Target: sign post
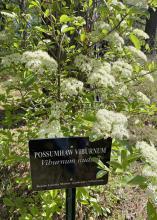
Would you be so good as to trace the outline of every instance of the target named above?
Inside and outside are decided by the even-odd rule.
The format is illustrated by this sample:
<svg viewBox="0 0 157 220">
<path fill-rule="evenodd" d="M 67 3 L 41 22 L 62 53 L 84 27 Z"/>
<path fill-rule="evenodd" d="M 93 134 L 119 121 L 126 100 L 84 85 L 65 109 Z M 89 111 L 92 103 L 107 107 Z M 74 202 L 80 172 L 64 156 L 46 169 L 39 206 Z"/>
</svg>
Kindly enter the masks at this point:
<svg viewBox="0 0 157 220">
<path fill-rule="evenodd" d="M 75 211 L 76 207 L 75 209 L 76 205 L 76 188 L 69 188 L 71 189 L 66 189 L 66 220 L 75 220 Z"/>
<path fill-rule="evenodd" d="M 94 142 L 90 142 L 89 138 L 83 137 L 64 137 L 62 138 L 40 139 L 29 140 L 29 144 L 30 164 L 31 170 L 32 186 L 33 190 L 38 191 L 56 189 L 66 189 L 66 220 L 75 220 L 76 189 L 76 187 L 98 185 L 103 185 L 107 184 L 108 180 L 108 172 L 102 177 L 98 179 L 96 177 L 99 170 L 97 165 L 92 158 L 99 158 L 108 168 L 109 166 L 110 156 L 111 152 L 112 138 L 102 139 Z"/>
</svg>

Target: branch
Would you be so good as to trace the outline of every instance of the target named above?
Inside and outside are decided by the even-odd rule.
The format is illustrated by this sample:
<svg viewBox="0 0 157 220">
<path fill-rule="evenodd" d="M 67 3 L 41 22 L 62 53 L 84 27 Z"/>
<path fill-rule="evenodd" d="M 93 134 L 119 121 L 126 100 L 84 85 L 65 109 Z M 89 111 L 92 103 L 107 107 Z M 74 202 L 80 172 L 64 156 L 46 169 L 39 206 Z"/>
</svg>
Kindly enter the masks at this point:
<svg viewBox="0 0 157 220">
<path fill-rule="evenodd" d="M 146 73 L 135 77 L 131 79 L 124 82 L 124 83 L 128 83 L 132 81 L 137 80 L 142 77 L 146 75 L 148 75 L 156 71 L 154 70 L 150 72 L 148 72 Z"/>
<path fill-rule="evenodd" d="M 121 24 L 128 15 L 129 14 L 125 14 L 119 22 L 115 27 L 112 27 L 114 28 L 110 30 L 107 34 L 108 35 L 115 31 Z"/>
</svg>

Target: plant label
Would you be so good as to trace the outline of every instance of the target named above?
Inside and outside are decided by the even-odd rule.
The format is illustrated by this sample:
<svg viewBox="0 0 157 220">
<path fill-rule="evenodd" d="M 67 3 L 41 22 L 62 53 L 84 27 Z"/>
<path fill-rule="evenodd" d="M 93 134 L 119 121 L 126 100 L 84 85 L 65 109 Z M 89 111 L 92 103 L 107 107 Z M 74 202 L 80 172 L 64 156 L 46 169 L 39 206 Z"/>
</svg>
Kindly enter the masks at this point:
<svg viewBox="0 0 157 220">
<path fill-rule="evenodd" d="M 110 138 L 106 139 L 102 139 L 94 142 L 90 142 L 89 138 L 79 137 L 66 137 L 62 138 L 42 139 L 35 139 L 29 141 L 30 165 L 31 169 L 32 187 L 35 191 L 56 189 L 65 188 L 70 188 L 83 186 L 100 185 L 106 184 L 108 181 L 108 172 L 102 177 L 98 179 L 97 174 L 100 169 L 96 163 L 94 158 L 98 158 L 109 168 L 110 155 L 111 151 L 112 139 Z"/>
</svg>

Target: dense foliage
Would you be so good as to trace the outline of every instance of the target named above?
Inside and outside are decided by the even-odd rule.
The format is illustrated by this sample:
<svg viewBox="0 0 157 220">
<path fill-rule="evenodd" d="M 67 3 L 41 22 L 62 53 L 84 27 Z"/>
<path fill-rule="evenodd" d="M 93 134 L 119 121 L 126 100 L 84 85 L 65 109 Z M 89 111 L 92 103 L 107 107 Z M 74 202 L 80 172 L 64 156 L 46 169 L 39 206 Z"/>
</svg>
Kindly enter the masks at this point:
<svg viewBox="0 0 157 220">
<path fill-rule="evenodd" d="M 156 101 L 157 92 L 155 87 L 157 70 L 156 60 L 145 56 L 151 50 L 146 42 L 149 37 L 140 26 L 144 24 L 149 15 L 146 9 L 128 5 L 117 0 L 99 1 L 75 1 L 71 0 L 53 1 L 23 0 L 18 4 L 14 1 L 2 0 L 2 6 L 0 14 L 0 57 L 1 61 L 0 76 L 3 82 L 2 87 L 5 91 L 1 91 L 0 98 L 1 103 L 0 110 L 2 114 L 0 136 L 0 151 L 1 199 L 6 208 L 3 219 L 48 219 L 57 218 L 57 214 L 62 213 L 63 198 L 64 194 L 60 190 L 38 193 L 31 192 L 30 179 L 28 169 L 28 140 L 32 138 L 41 137 L 82 136 L 89 136 L 92 141 L 102 138 L 113 137 L 112 157 L 110 171 L 115 179 L 117 175 L 123 183 L 137 185 L 145 189 L 148 194 L 148 202 L 147 206 L 149 219 L 157 219 L 156 207 L 157 189 L 156 157 L 157 153 L 155 146 L 157 142 L 156 117 L 157 110 Z M 82 188 L 78 189 L 77 197 L 80 204 L 87 205 L 91 215 L 95 219 L 99 216 L 106 216 L 110 214 L 109 210 L 98 204 L 97 199 L 91 196 L 92 190 L 99 194 L 102 189 L 97 188 L 87 189 Z M 142 173 L 135 176 L 131 173 L 130 165 L 137 160 L 144 165 Z M 106 172 L 105 168 L 99 160 L 99 165 L 102 170 L 98 177 Z M 154 7 L 157 2 L 153 1 Z"/>
</svg>

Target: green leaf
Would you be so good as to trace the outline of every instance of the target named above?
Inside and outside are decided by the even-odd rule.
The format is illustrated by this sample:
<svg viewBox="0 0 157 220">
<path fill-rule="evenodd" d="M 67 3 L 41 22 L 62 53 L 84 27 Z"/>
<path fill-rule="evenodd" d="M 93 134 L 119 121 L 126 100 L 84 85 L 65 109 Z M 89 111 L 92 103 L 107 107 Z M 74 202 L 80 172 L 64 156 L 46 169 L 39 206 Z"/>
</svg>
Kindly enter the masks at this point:
<svg viewBox="0 0 157 220">
<path fill-rule="evenodd" d="M 4 198 L 3 201 L 6 206 L 10 206 L 13 207 L 14 206 L 14 202 L 10 199 L 8 198 Z"/>
<path fill-rule="evenodd" d="M 140 155 L 138 154 L 134 154 L 136 155 L 129 155 L 127 159 L 128 163 L 131 163 L 139 159 L 140 157 Z"/>
<path fill-rule="evenodd" d="M 101 169 L 97 174 L 97 178 L 101 178 L 103 176 L 108 172 L 110 172 L 110 170 L 99 158 L 93 157 L 92 160 L 93 162 L 97 163 L 99 169 Z"/>
<path fill-rule="evenodd" d="M 48 9 L 47 8 L 44 14 L 44 17 L 46 17 L 50 16 L 50 10 Z"/>
<path fill-rule="evenodd" d="M 106 169 L 106 166 L 104 164 L 99 158 L 93 157 L 92 160 L 93 162 L 97 163 L 98 166 L 102 169 Z"/>
<path fill-rule="evenodd" d="M 39 26 L 36 26 L 35 29 L 43 33 L 49 34 L 49 31 Z"/>
<path fill-rule="evenodd" d="M 93 4 L 93 0 L 89 0 L 89 6 L 90 8 Z"/>
<path fill-rule="evenodd" d="M 62 15 L 60 18 L 60 23 L 66 23 L 70 21 L 72 19 L 67 15 Z"/>
<path fill-rule="evenodd" d="M 130 39 L 131 41 L 137 49 L 140 49 L 141 48 L 141 44 L 139 39 L 132 33 L 130 35 Z"/>
<path fill-rule="evenodd" d="M 81 43 L 82 41 L 83 43 L 86 39 L 86 34 L 84 33 L 83 32 L 80 36 Z"/>
<path fill-rule="evenodd" d="M 97 172 L 96 177 L 98 179 L 102 178 L 103 176 L 107 174 L 107 171 L 103 170 L 101 170 Z"/>
<path fill-rule="evenodd" d="M 127 183 L 133 185 L 138 185 L 142 188 L 146 188 L 147 186 L 147 178 L 146 178 L 142 176 L 137 175 L 137 176 L 134 177 Z"/>
<path fill-rule="evenodd" d="M 67 27 L 62 30 L 63 33 L 70 32 L 74 32 L 75 30 L 75 28 L 73 27 Z"/>
<path fill-rule="evenodd" d="M 148 18 L 149 17 L 149 13 L 148 10 L 145 9 L 137 6 L 133 6 L 135 7 L 130 7 L 128 10 L 128 14 L 133 16 L 134 13 L 137 17 L 137 15 L 143 16 L 142 15 Z"/>
<path fill-rule="evenodd" d="M 110 165 L 115 169 L 120 168 L 118 169 L 122 169 L 122 166 L 119 162 L 115 161 L 110 161 Z"/>
<path fill-rule="evenodd" d="M 39 1 L 35 0 L 37 1 L 31 1 L 30 6 L 29 4 L 29 8 L 36 7 L 40 7 L 40 5 Z"/>
<path fill-rule="evenodd" d="M 89 203 L 89 201 L 87 200 L 81 200 L 81 204 L 86 205 L 90 204 Z"/>
<path fill-rule="evenodd" d="M 148 220 L 157 220 L 157 211 L 155 207 L 151 202 L 152 201 L 148 201 L 147 204 L 147 210 Z"/>
<path fill-rule="evenodd" d="M 32 215 L 34 216 L 38 214 L 39 212 L 38 208 L 34 206 L 35 207 L 31 207 L 30 210 Z"/>
<path fill-rule="evenodd" d="M 10 13 L 5 11 L 1 11 L 1 14 L 9 18 L 14 18 L 18 16 L 13 12 Z"/>
<path fill-rule="evenodd" d="M 91 198 L 90 200 L 91 205 L 92 203 L 92 207 L 97 214 L 97 215 L 101 215 L 102 213 L 102 206 L 96 201 L 91 201 Z"/>
<path fill-rule="evenodd" d="M 96 121 L 96 117 L 94 113 L 87 112 L 89 113 L 85 114 L 84 119 L 88 121 L 95 122 Z"/>
<path fill-rule="evenodd" d="M 24 83 L 23 83 L 25 87 L 28 87 L 34 83 L 36 79 L 36 76 L 34 75 L 29 75 L 28 77 L 24 79 Z"/>
</svg>

